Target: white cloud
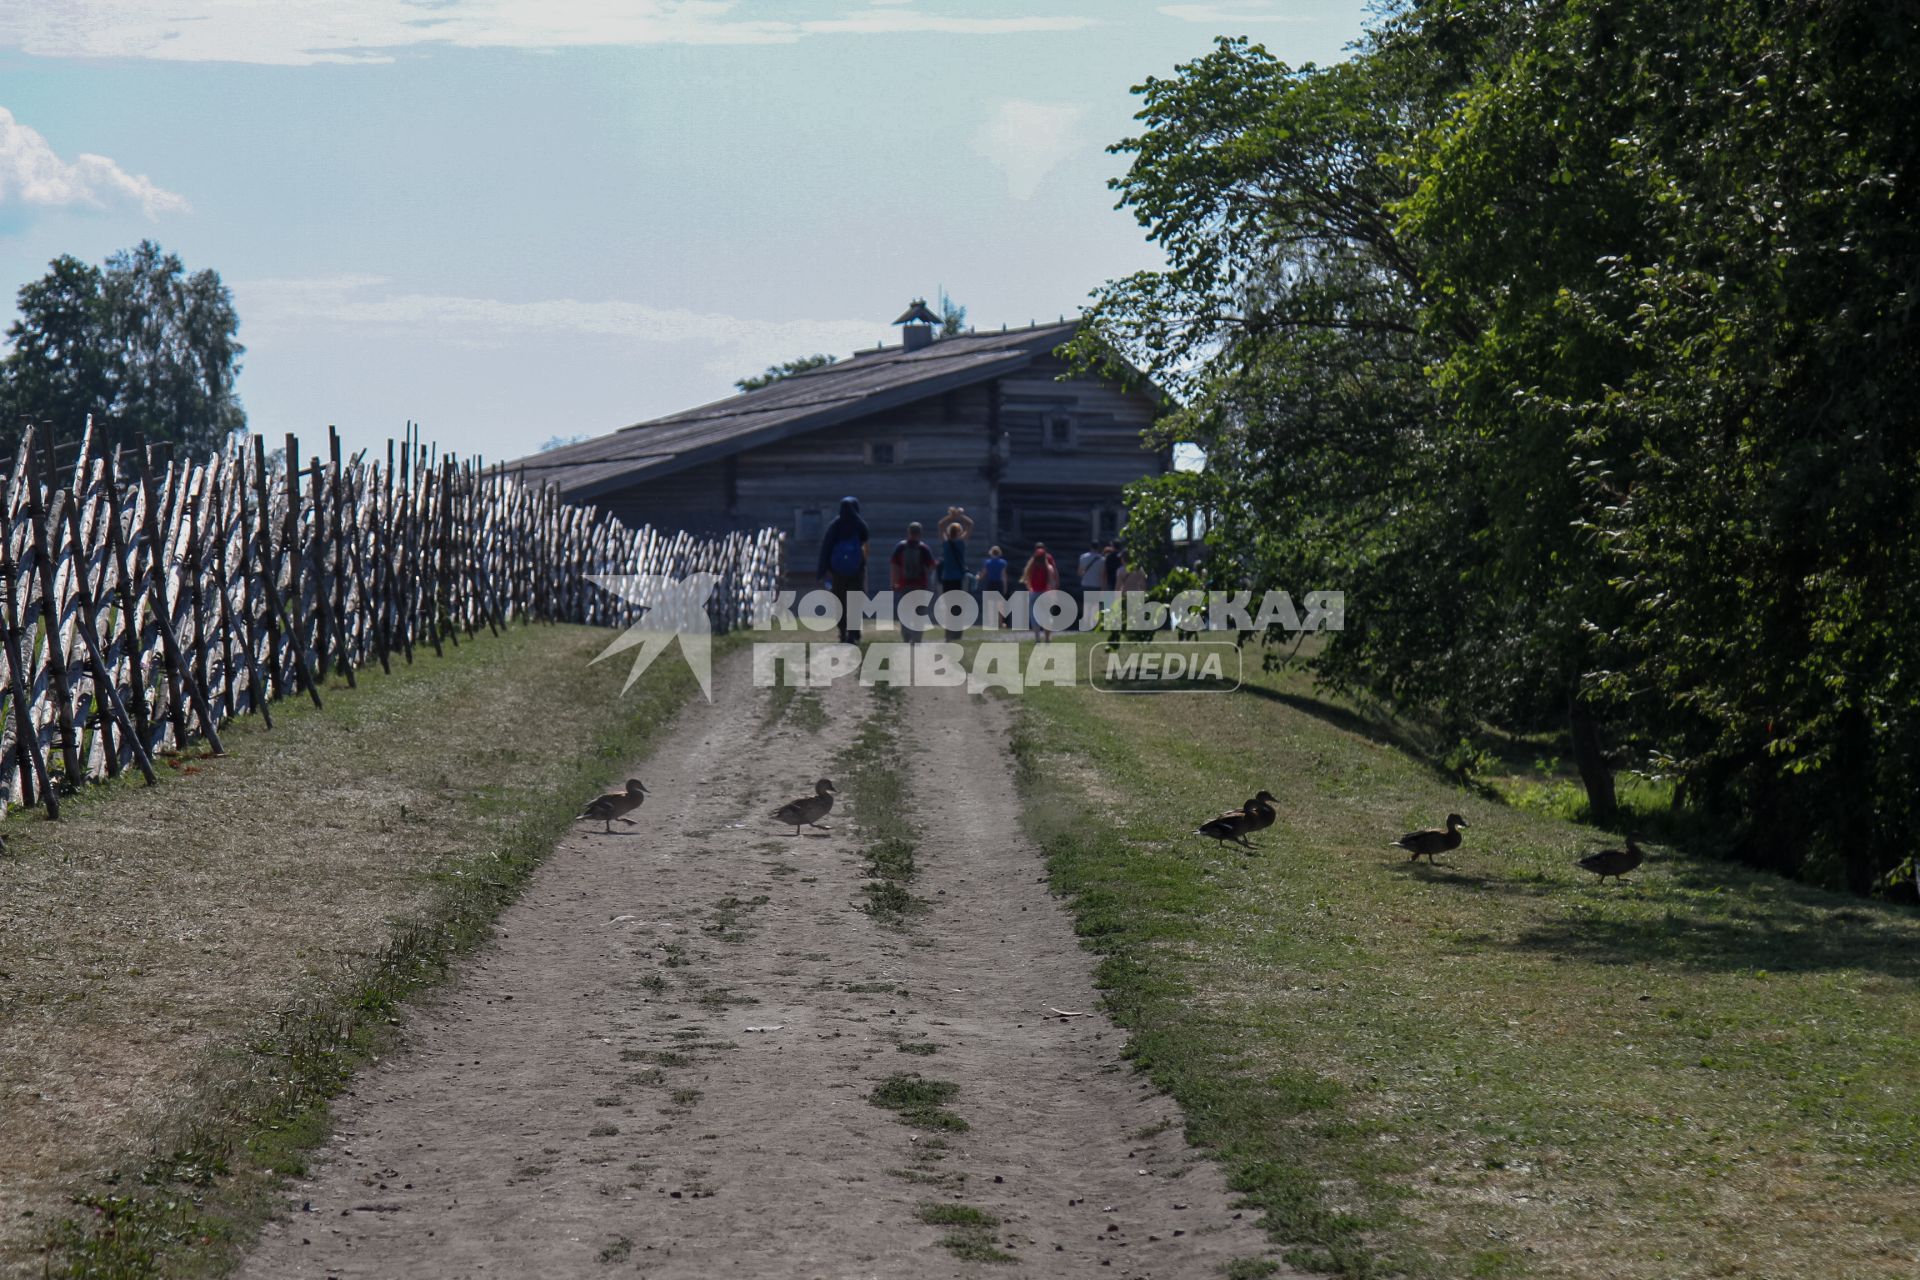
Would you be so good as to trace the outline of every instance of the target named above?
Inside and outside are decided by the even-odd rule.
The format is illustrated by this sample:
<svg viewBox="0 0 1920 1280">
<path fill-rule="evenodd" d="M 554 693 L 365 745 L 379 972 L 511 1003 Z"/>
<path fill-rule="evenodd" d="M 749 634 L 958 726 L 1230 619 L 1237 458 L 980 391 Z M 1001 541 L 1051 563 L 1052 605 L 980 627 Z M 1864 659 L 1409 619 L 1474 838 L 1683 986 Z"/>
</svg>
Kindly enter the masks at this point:
<svg viewBox="0 0 1920 1280">
<path fill-rule="evenodd" d="M 1094 24 L 1089 18 L 1036 16 L 997 18 L 948 17 L 889 4 L 827 18 L 798 20 L 738 17 L 739 0 L 175 0 L 163 6 L 147 0 L 69 0 L 59 4 L 0 5 L 0 43 L 39 56 L 139 58 L 297 65 L 321 62 L 391 62 L 395 50 L 425 45 L 543 49 L 586 46 L 791 43 L 813 34 L 919 32 L 989 35 L 1076 29 Z"/>
<path fill-rule="evenodd" d="M 1071 103 L 1006 100 L 999 103 L 987 121 L 974 135 L 972 148 L 1004 171 L 1010 192 L 1016 200 L 1027 200 L 1035 193 L 1045 176 L 1076 149 L 1079 125 L 1086 113 L 1085 108 Z"/>
<path fill-rule="evenodd" d="M 1232 25 L 1253 22 L 1287 22 L 1296 23 L 1313 21 L 1309 16 L 1284 13 L 1275 10 L 1270 0 L 1222 0 L 1218 3 L 1191 3 L 1164 5 L 1157 10 L 1163 15 L 1189 22 L 1211 25 Z"/>
<path fill-rule="evenodd" d="M 695 344 L 717 366 L 742 373 L 802 355 L 823 352 L 844 356 L 861 347 L 870 347 L 885 331 L 884 319 L 774 321 L 611 300 L 552 299 L 518 302 L 452 295 L 391 291 L 384 276 L 341 275 L 320 278 L 262 279 L 233 282 L 237 307 L 250 334 L 289 335 L 323 329 L 404 336 L 425 344 L 502 347 L 529 340 L 594 338 L 653 344 Z"/>
<path fill-rule="evenodd" d="M 108 157 L 83 152 L 70 161 L 61 158 L 40 133 L 16 120 L 9 110 L 0 107 L 0 206 L 15 204 L 46 207 L 83 206 L 102 208 L 136 205 L 150 218 L 189 207 L 183 197 L 165 190 L 143 175 L 129 174 Z"/>
</svg>

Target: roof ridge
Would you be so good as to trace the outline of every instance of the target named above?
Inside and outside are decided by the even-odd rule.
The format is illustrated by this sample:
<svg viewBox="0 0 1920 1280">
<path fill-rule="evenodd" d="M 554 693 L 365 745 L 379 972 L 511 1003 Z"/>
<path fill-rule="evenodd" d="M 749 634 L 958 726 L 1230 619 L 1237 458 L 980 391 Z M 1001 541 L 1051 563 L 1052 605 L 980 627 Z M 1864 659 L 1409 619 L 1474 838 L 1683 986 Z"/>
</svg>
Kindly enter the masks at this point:
<svg viewBox="0 0 1920 1280">
<path fill-rule="evenodd" d="M 799 377 L 830 375 L 849 370 L 869 371 L 877 367 L 870 357 L 865 364 L 856 366 L 854 360 L 838 361 L 779 379 L 765 386 L 742 392 L 685 410 L 621 427 L 608 434 L 615 435 L 665 424 L 689 424 L 754 411 L 738 408 L 743 402 L 776 390 Z M 902 348 L 888 348 L 886 355 L 913 358 L 918 362 L 931 363 L 935 357 L 955 358 L 969 353 L 952 351 L 940 353 L 940 345 L 956 339 L 943 339 L 926 348 L 909 352 Z M 778 407 L 800 409 L 860 398 L 856 392 L 814 399 L 795 399 L 783 403 Z M 1061 328 L 1078 325 L 1079 321 L 1073 320 L 984 335 L 961 335 L 966 337 L 1003 338 L 1015 333 L 1035 331 L 1044 328 Z"/>
</svg>

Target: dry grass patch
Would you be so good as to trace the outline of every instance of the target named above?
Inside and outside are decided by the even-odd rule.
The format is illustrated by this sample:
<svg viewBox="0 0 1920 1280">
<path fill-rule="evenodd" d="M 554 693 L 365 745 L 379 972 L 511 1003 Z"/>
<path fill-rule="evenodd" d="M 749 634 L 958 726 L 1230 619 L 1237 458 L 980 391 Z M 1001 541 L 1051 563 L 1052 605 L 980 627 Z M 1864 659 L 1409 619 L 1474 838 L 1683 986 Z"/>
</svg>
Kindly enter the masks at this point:
<svg viewBox="0 0 1920 1280">
<path fill-rule="evenodd" d="M 588 665 L 608 638 L 597 628 L 537 626 L 469 640 L 456 650 L 329 690 L 324 712 L 293 701 L 277 708 L 275 730 L 245 719 L 223 729 L 229 754 L 151 790 L 129 783 L 90 788 L 70 799 L 58 824 L 22 813 L 3 824 L 12 854 L 0 861 L 0 1133 L 0 1272 L 41 1272 L 37 1246 L 63 1212 L 67 1192 L 103 1168 L 127 1171 L 104 1195 L 122 1197 L 145 1175 L 203 1192 L 239 1165 L 298 1168 L 300 1150 L 325 1124 L 302 1109 L 276 1118 L 272 1157 L 256 1161 L 239 1148 L 251 1115 L 279 1090 L 319 1088 L 377 1045 L 399 1012 L 392 1001 L 477 935 L 586 796 L 629 760 L 694 687 L 682 663 L 660 663 L 623 699 L 623 664 Z M 158 1262 L 177 1250 L 230 1254 L 256 1215 L 225 1207 L 203 1223 L 157 1233 Z"/>
</svg>

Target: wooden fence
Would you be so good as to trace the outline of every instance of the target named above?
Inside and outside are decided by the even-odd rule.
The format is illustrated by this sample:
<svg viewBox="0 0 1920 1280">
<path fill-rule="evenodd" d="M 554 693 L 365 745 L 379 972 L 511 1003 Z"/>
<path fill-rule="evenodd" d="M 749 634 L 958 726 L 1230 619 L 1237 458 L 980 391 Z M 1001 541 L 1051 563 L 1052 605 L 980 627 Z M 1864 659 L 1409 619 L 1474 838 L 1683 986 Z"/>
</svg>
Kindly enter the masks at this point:
<svg viewBox="0 0 1920 1280">
<path fill-rule="evenodd" d="M 274 699 L 305 696 L 320 706 L 326 683 L 377 662 L 384 668 L 523 620 L 623 626 L 635 621 L 640 607 L 591 583 L 590 575 L 715 575 L 707 610 L 713 631 L 723 631 L 749 618 L 754 594 L 779 582 L 780 536 L 772 529 L 714 538 L 630 528 L 596 510 L 562 503 L 554 490 L 528 487 L 506 472 L 436 453 L 414 437 L 388 442 L 386 460 L 342 459 L 339 437 L 330 430 L 327 455 L 303 461 L 299 441 L 288 434 L 283 458 L 270 459 L 260 436 L 206 461 L 178 461 L 149 450 L 104 454 L 85 436 L 71 462 L 28 430 L 0 504 L 0 642 L 0 805 L 42 805 L 57 818 L 62 791 L 135 768 L 152 781 L 154 757 L 198 739 L 219 753 L 219 725 L 235 715 L 258 714 L 271 726 Z"/>
</svg>

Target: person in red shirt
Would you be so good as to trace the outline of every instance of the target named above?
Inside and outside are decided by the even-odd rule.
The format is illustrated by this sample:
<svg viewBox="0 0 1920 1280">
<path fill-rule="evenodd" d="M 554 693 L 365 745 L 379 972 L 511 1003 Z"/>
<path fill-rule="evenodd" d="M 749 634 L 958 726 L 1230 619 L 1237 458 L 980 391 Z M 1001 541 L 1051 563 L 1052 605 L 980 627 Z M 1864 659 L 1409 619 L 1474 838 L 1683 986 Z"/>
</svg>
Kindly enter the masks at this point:
<svg viewBox="0 0 1920 1280">
<path fill-rule="evenodd" d="M 910 626 L 897 598 L 903 593 L 930 589 L 936 561 L 933 551 L 922 539 L 922 525 L 917 521 L 909 524 L 906 538 L 896 545 L 890 557 L 892 591 L 895 595 L 896 618 L 904 639 L 909 643 L 919 643 L 923 634 L 921 628 Z"/>
<path fill-rule="evenodd" d="M 1029 609 L 1032 610 L 1041 594 L 1058 589 L 1059 577 L 1057 565 L 1043 543 L 1036 543 L 1034 550 L 1023 572 L 1023 580 L 1029 592 Z M 1037 616 L 1033 616 L 1033 626 L 1037 639 L 1050 641 L 1052 635 L 1040 622 Z"/>
</svg>

